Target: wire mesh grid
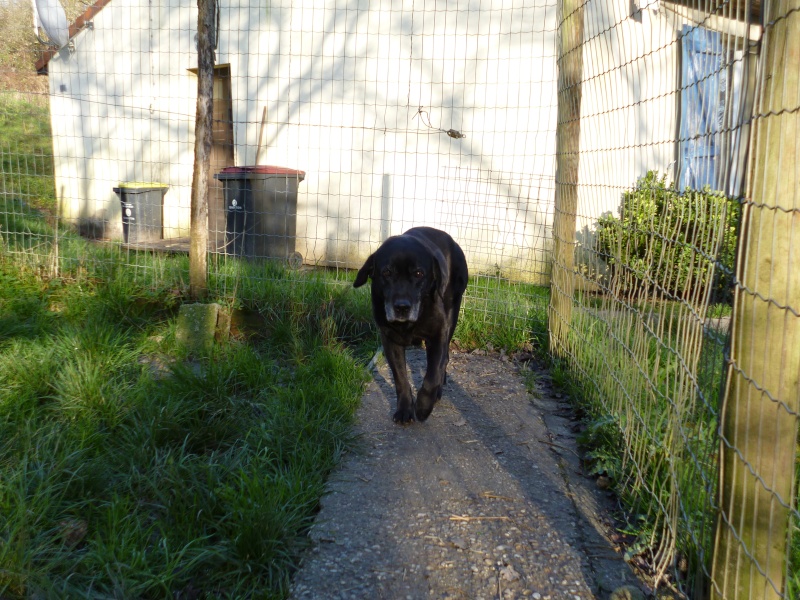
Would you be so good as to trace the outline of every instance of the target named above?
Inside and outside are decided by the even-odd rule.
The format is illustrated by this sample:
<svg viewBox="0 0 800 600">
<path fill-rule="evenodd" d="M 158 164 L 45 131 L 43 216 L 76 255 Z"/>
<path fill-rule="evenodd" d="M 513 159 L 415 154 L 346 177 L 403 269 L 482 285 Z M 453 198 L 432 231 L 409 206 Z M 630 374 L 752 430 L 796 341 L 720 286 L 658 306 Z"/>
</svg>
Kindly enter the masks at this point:
<svg viewBox="0 0 800 600">
<path fill-rule="evenodd" d="M 293 279 L 300 287 L 321 272 L 341 286 L 381 241 L 417 224 L 448 230 L 464 248 L 473 275 L 463 311 L 482 321 L 519 333 L 509 343 L 532 338 L 552 287 L 551 346 L 580 382 L 595 441 L 606 438 L 620 459 L 596 463 L 613 477 L 636 530 L 628 557 L 657 581 L 684 594 L 743 599 L 765 590 L 779 597 L 798 597 L 800 549 L 789 544 L 798 516 L 793 475 L 797 421 L 798 286 L 788 266 L 797 253 L 797 168 L 790 142 L 798 115 L 795 48 L 798 13 L 794 2 L 678 1 L 558 2 L 554 0 L 461 2 L 385 1 L 356 6 L 342 2 L 280 2 L 258 5 L 242 1 L 220 2 L 215 40 L 214 119 L 209 187 L 209 285 L 214 296 L 245 303 L 276 278 Z M 66 2 L 70 43 L 45 50 L 30 38 L 1 59 L 2 251 L 51 277 L 97 275 L 96 265 L 124 265 L 124 275 L 157 286 L 186 282 L 197 74 L 197 7 L 170 0 L 145 3 L 101 0 L 91 7 Z M 3 31 L 29 30 L 29 3 L 4 3 Z M 757 144 L 783 132 L 785 145 L 775 156 Z M 23 76 L 35 58 L 39 79 Z M 762 547 L 783 548 L 780 561 Z M 466 321 L 460 336 L 476 336 Z"/>
</svg>

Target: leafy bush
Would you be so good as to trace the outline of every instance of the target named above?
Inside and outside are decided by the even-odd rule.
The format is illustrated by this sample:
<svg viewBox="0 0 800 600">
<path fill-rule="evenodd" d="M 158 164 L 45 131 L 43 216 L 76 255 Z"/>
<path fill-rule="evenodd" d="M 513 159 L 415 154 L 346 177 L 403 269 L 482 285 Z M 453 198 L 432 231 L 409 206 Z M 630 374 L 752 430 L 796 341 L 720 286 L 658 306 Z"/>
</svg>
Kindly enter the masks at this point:
<svg viewBox="0 0 800 600">
<path fill-rule="evenodd" d="M 738 226 L 741 210 L 739 202 L 712 191 L 706 186 L 700 191 L 687 188 L 682 194 L 655 171 L 649 171 L 637 184 L 634 189 L 624 192 L 619 217 L 604 215 L 599 219 L 597 227 L 597 248 L 609 267 L 609 274 L 617 289 L 625 293 L 635 292 L 643 286 L 647 289 L 658 289 L 671 298 L 687 298 L 693 296 L 697 286 L 707 286 L 712 264 L 716 264 L 716 276 L 712 286 L 713 297 L 718 301 L 729 301 L 731 297 Z M 720 223 L 724 227 L 721 236 L 713 234 Z"/>
</svg>

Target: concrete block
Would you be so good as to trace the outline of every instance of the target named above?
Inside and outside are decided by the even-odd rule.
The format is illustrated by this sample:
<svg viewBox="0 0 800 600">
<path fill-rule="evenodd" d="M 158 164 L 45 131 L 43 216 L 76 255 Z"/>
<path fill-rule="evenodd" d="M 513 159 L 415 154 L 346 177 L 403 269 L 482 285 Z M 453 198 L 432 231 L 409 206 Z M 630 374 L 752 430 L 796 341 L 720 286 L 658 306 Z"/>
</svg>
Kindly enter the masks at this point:
<svg viewBox="0 0 800 600">
<path fill-rule="evenodd" d="M 213 346 L 217 330 L 217 322 L 221 307 L 216 303 L 208 304 L 197 303 L 181 305 L 179 313 L 177 326 L 176 339 L 180 345 L 191 352 L 209 351 Z"/>
</svg>

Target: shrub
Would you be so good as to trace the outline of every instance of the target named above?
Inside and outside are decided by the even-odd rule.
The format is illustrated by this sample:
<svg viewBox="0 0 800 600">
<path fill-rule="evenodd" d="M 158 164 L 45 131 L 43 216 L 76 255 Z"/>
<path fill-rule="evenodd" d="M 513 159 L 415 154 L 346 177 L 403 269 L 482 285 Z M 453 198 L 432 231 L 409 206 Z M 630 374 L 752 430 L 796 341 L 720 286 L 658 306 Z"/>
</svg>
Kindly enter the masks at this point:
<svg viewBox="0 0 800 600">
<path fill-rule="evenodd" d="M 597 249 L 606 262 L 614 288 L 624 293 L 632 293 L 642 288 L 659 290 L 673 299 L 693 297 L 697 286 L 712 285 L 713 296 L 717 302 L 727 302 L 731 300 L 738 230 L 741 208 L 738 201 L 713 191 L 707 186 L 700 190 L 687 189 L 681 194 L 656 171 L 649 171 L 633 189 L 623 193 L 619 218 L 606 214 L 598 220 L 596 233 Z M 715 281 L 708 282 L 712 264 L 716 266 Z M 721 234 L 714 235 L 718 225 L 723 227 Z"/>
</svg>

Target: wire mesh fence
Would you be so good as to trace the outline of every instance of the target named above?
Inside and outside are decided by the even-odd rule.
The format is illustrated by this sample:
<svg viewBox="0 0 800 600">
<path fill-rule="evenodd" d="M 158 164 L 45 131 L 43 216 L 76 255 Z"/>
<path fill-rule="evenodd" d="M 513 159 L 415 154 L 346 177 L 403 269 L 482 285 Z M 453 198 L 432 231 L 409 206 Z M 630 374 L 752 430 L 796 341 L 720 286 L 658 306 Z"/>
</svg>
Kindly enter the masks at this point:
<svg viewBox="0 0 800 600">
<path fill-rule="evenodd" d="M 512 280 L 547 285 L 554 155 L 549 150 L 555 133 L 555 11 L 552 2 L 536 1 L 510 6 L 499 3 L 453 10 L 440 3 L 411 4 L 389 0 L 356 9 L 344 3 L 220 3 L 215 36 L 214 109 L 209 188 L 209 250 L 216 273 L 210 280 L 221 291 L 235 288 L 238 258 L 285 260 L 290 267 L 326 267 L 346 280 L 346 269 L 358 268 L 383 239 L 419 224 L 447 229 L 460 242 L 470 260 L 479 302 L 490 292 L 491 280 Z M 37 69 L 46 83 L 51 131 L 40 131 L 50 164 L 8 166 L 6 198 L 25 196 L 13 180 L 17 172 L 42 183 L 52 176 L 46 209 L 88 238 L 119 243 L 125 252 L 150 250 L 184 252 L 188 250 L 197 80 L 197 6 L 180 3 L 96 2 L 92 7 L 68 6 L 70 42 L 62 48 L 34 48 Z M 5 153 L 12 161 L 27 151 L 10 146 Z M 510 312 L 494 302 L 498 318 Z"/>
<path fill-rule="evenodd" d="M 619 450 L 619 458 L 600 454 L 601 466 L 620 482 L 636 539 L 632 552 L 659 583 L 689 596 L 730 598 L 797 597 L 797 540 L 789 541 L 798 516 L 794 500 L 798 389 L 797 282 L 788 262 L 798 249 L 796 145 L 793 136 L 798 108 L 796 47 L 787 41 L 797 35 L 796 7 L 790 4 L 643 2 L 626 5 L 563 2 L 561 16 L 555 259 L 550 327 L 552 348 L 578 377 L 596 424 L 589 435 Z"/>
<path fill-rule="evenodd" d="M 244 303 L 277 276 L 302 282 L 321 269 L 342 286 L 382 240 L 419 224 L 445 229 L 463 246 L 473 275 L 463 311 L 508 333 L 498 342 L 509 346 L 543 340 L 537 326 L 549 301 L 550 351 L 570 373 L 589 421 L 584 437 L 594 447 L 590 468 L 611 478 L 629 516 L 628 559 L 658 584 L 698 598 L 800 597 L 800 546 L 791 533 L 799 521 L 795 490 L 800 290 L 789 263 L 798 256 L 797 83 L 798 2 L 622 0 L 613 2 L 537 0 L 468 2 L 262 3 L 220 1 L 215 36 L 214 105 L 209 192 L 209 284 L 212 295 Z M 91 7 L 67 2 L 65 19 L 38 29 L 41 41 L 17 35 L 31 17 L 30 4 L 10 0 L 0 7 L 8 40 L 0 57 L 0 229 L 4 253 L 50 277 L 87 275 L 95 263 L 124 264 L 126 275 L 155 285 L 187 279 L 197 71 L 197 9 L 192 2 L 100 0 Z M 466 320 L 458 336 L 483 345 Z"/>
</svg>

